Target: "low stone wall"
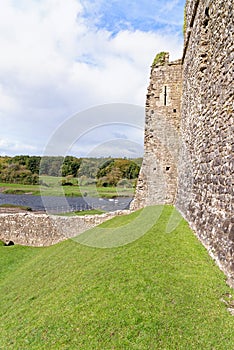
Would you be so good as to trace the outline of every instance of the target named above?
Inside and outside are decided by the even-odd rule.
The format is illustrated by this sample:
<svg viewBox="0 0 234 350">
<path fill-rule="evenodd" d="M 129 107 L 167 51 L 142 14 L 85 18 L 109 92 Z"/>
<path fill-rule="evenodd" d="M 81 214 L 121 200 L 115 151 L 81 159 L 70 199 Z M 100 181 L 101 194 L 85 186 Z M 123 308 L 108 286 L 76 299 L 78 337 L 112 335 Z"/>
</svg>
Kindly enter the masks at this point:
<svg viewBox="0 0 234 350">
<path fill-rule="evenodd" d="M 118 215 L 125 215 L 131 212 L 127 210 L 110 212 L 99 215 L 89 215 L 83 216 L 65 217 L 53 215 L 25 213 L 9 214 L 0 214 L 0 240 L 6 242 L 11 240 L 16 244 L 31 246 L 50 246 L 66 239 L 75 237 L 83 232 L 104 222 Z"/>
</svg>

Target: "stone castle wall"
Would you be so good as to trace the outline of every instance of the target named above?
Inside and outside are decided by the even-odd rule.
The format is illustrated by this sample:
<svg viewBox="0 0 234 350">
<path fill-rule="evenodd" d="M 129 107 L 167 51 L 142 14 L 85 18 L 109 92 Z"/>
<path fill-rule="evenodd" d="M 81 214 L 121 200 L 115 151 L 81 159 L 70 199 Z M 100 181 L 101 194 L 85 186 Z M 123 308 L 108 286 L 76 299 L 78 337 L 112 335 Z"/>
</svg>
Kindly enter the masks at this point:
<svg viewBox="0 0 234 350">
<path fill-rule="evenodd" d="M 174 203 L 189 222 L 200 239 L 228 276 L 234 279 L 233 174 L 233 153 L 234 149 L 233 132 L 234 128 L 233 117 L 233 107 L 234 49 L 233 0 L 186 0 L 185 42 L 182 65 L 178 62 L 169 63 L 168 58 L 152 69 L 146 104 L 145 149 L 144 159 L 138 183 L 135 200 L 132 205 L 133 210 L 149 204 Z M 165 106 L 164 99 L 165 86 L 168 100 Z"/>
<path fill-rule="evenodd" d="M 149 205 L 160 204 L 171 204 L 175 202 L 178 174 L 177 170 L 179 147 L 180 110 L 181 106 L 182 82 L 182 68 L 181 61 L 169 62 L 169 55 L 167 52 L 163 59 L 157 64 L 152 66 L 151 74 L 146 103 L 145 139 L 144 144 L 144 157 L 138 181 L 135 197 L 131 205 L 132 210 Z"/>
<path fill-rule="evenodd" d="M 70 217 L 41 214 L 22 213 L 14 214 L 0 214 L 0 238 L 3 242 L 12 241 L 16 244 L 31 246 L 49 246 L 57 243 L 69 238 L 73 238 L 85 231 L 102 223 L 118 215 L 128 214 L 129 210 L 124 210 L 122 211 L 118 211 L 106 213 L 99 215 L 76 216 Z"/>
<path fill-rule="evenodd" d="M 233 153 L 234 149 L 233 132 L 234 128 L 233 117 L 233 103 L 234 91 L 233 87 L 234 69 L 234 49 L 233 0 L 221 0 L 203 1 L 187 0 L 187 12 L 185 46 L 183 60 L 183 86 L 181 134 L 182 138 L 181 160 L 179 164 L 179 180 L 177 206 L 189 222 L 199 237 L 228 275 L 234 276 L 234 258 L 233 179 Z"/>
</svg>

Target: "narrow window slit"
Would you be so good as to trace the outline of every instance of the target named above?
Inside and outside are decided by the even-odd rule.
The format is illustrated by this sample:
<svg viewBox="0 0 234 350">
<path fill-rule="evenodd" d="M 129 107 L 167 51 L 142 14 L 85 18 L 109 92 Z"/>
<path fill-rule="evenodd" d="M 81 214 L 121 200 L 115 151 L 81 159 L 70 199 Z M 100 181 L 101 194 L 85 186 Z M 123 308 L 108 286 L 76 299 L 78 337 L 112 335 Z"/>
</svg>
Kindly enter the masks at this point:
<svg viewBox="0 0 234 350">
<path fill-rule="evenodd" d="M 168 105 L 167 104 L 167 88 L 165 85 L 164 90 L 164 106 Z"/>
</svg>

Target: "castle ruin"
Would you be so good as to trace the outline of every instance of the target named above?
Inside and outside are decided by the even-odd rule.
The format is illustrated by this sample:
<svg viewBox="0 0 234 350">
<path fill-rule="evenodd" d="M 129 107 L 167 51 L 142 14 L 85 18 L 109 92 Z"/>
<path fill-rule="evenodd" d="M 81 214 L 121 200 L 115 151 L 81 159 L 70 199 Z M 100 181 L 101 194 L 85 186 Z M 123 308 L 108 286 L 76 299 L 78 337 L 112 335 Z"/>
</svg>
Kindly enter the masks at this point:
<svg viewBox="0 0 234 350">
<path fill-rule="evenodd" d="M 158 56 L 152 67 L 146 105 L 145 154 L 134 201 L 131 210 L 155 204 L 173 204 L 187 220 L 199 238 L 229 278 L 229 282 L 234 286 L 234 229 L 233 206 L 233 153 L 234 149 L 233 134 L 233 99 L 234 45 L 233 0 L 186 0 L 185 42 L 182 60 L 171 62 L 167 53 Z M 42 246 L 56 243 L 67 238 L 61 230 L 69 226 L 72 236 L 87 229 L 107 220 L 110 216 L 81 218 L 52 218 L 45 216 L 34 216 L 22 214 L 0 215 L 1 222 L 0 239 L 9 238 L 21 244 Z"/>
</svg>

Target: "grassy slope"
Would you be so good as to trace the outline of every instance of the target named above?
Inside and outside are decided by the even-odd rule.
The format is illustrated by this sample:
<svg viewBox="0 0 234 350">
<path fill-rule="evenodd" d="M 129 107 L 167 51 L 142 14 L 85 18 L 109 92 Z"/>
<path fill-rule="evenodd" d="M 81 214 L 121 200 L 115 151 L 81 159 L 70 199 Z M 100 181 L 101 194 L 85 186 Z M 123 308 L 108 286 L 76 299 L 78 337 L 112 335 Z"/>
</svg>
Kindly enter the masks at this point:
<svg viewBox="0 0 234 350">
<path fill-rule="evenodd" d="M 114 249 L 98 249 L 86 247 L 72 241 L 67 241 L 48 248 L 0 247 L 0 294 L 1 298 L 0 317 L 0 349 L 51 349 L 94 349 L 134 349 L 138 350 L 155 349 L 165 350 L 232 349 L 234 341 L 234 318 L 228 313 L 224 304 L 219 299 L 231 291 L 226 285 L 224 276 L 213 263 L 206 251 L 197 240 L 184 220 L 172 233 L 165 233 L 165 225 L 171 212 L 171 207 L 166 207 L 161 217 L 153 228 L 140 239 L 128 245 Z M 130 221 L 126 218 L 117 218 L 115 225 L 123 225 L 125 220 Z"/>
</svg>

